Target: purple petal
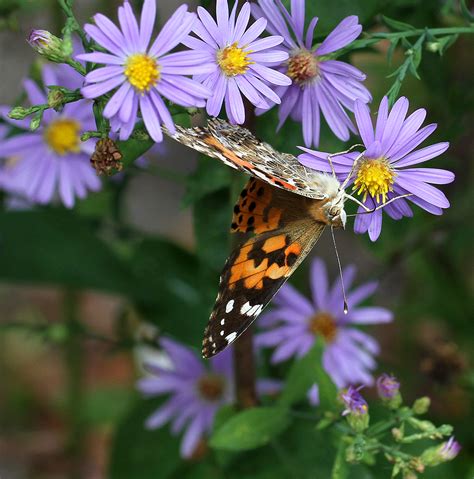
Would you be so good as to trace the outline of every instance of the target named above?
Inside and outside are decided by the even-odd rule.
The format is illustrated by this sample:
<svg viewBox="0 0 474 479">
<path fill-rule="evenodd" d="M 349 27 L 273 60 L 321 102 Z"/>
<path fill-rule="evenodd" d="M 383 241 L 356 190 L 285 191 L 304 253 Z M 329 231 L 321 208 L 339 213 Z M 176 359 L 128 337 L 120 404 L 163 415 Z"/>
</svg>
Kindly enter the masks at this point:
<svg viewBox="0 0 474 479">
<path fill-rule="evenodd" d="M 115 55 L 121 57 L 125 54 L 121 46 L 116 44 L 113 40 L 111 40 L 98 26 L 87 24 L 83 27 L 87 34 L 101 46 Z"/>
<path fill-rule="evenodd" d="M 418 181 L 412 178 L 410 174 L 408 174 L 404 171 L 399 171 L 397 178 L 397 184 L 409 192 L 440 208 L 448 208 L 450 204 L 444 193 L 432 186 L 422 181 Z"/>
<path fill-rule="evenodd" d="M 388 117 L 388 97 L 384 96 L 380 104 L 377 116 L 376 128 L 375 133 L 375 140 L 381 141 L 382 137 L 384 133 Z"/>
<path fill-rule="evenodd" d="M 67 208 L 72 208 L 74 205 L 74 195 L 71 177 L 74 173 L 70 171 L 69 164 L 65 161 L 59 161 L 59 193 L 63 203 Z"/>
<path fill-rule="evenodd" d="M 216 23 L 210 14 L 202 7 L 198 7 L 197 12 L 201 23 L 195 23 L 193 31 L 199 36 L 207 43 L 212 44 L 214 41 L 217 47 L 224 47 L 224 41 L 222 33 L 219 29 Z"/>
<path fill-rule="evenodd" d="M 180 450 L 181 455 L 186 458 L 191 456 L 195 450 L 201 438 L 204 433 L 204 427 L 202 415 L 198 414 L 191 422 L 186 431 L 183 437 L 181 445 Z"/>
<path fill-rule="evenodd" d="M 393 157 L 396 153 L 409 139 L 411 137 L 416 134 L 419 128 L 420 128 L 426 117 L 426 110 L 421 108 L 412 113 L 405 121 L 398 137 L 396 141 L 392 146 L 386 153 L 386 157 Z"/>
<path fill-rule="evenodd" d="M 238 39 L 238 44 L 240 47 L 244 47 L 254 41 L 258 37 L 262 34 L 265 29 L 268 21 L 264 18 L 259 18 L 255 23 L 254 22 L 239 40 Z M 283 41 L 283 37 L 281 37 L 281 41 Z"/>
<path fill-rule="evenodd" d="M 407 155 L 423 142 L 427 138 L 434 132 L 437 127 L 437 124 L 432 124 L 423 128 L 416 133 L 407 140 L 403 142 L 399 141 L 399 147 L 392 147 L 393 153 L 390 157 L 390 163 L 396 163 L 400 159 Z"/>
<path fill-rule="evenodd" d="M 140 30 L 140 35 L 139 39 L 140 47 L 142 51 L 146 51 L 150 42 L 155 22 L 156 16 L 156 0 L 145 0 L 143 6 L 141 15 Z"/>
<path fill-rule="evenodd" d="M 231 43 L 238 41 L 244 33 L 250 20 L 250 16 L 251 8 L 249 3 L 245 3 L 242 7 L 236 21 L 234 30 L 233 35 L 231 39 Z"/>
<path fill-rule="evenodd" d="M 118 86 L 126 80 L 125 76 L 121 76 L 117 77 L 114 77 L 106 81 L 99 83 L 91 85 L 86 86 L 81 89 L 81 93 L 84 97 L 89 99 L 96 98 L 105 94 L 112 90 Z"/>
<path fill-rule="evenodd" d="M 410 177 L 418 181 L 436 184 L 446 184 L 450 183 L 454 180 L 455 176 L 453 172 L 446 170 L 442 169 L 428 168 L 408 168 L 403 170 L 404 173 L 410 175 Z"/>
<path fill-rule="evenodd" d="M 317 55 L 324 55 L 333 52 L 346 46 L 358 37 L 362 30 L 362 26 L 358 24 L 358 16 L 350 16 L 342 20 L 326 38 L 316 51 Z"/>
<path fill-rule="evenodd" d="M 173 134 L 175 133 L 175 126 L 171 115 L 168 109 L 162 99 L 155 90 L 150 91 L 152 101 L 162 121 L 169 131 Z"/>
<path fill-rule="evenodd" d="M 303 89 L 302 103 L 303 101 L 302 110 L 302 118 L 303 138 L 306 146 L 311 146 L 313 142 L 313 113 L 317 112 L 312 109 L 312 101 L 311 96 L 312 90 L 309 86 Z M 317 95 L 316 88 L 313 93 L 313 94 Z M 319 114 L 319 109 L 317 111 Z"/>
<path fill-rule="evenodd" d="M 245 110 L 241 94 L 237 85 L 234 78 L 229 78 L 227 83 L 228 85 L 227 94 L 225 99 L 226 101 L 226 111 L 229 117 L 229 120 L 234 124 L 242 124 L 245 120 Z"/>
<path fill-rule="evenodd" d="M 395 142 L 402 127 L 408 110 L 409 104 L 408 100 L 403 96 L 396 101 L 391 110 L 386 123 L 382 137 L 381 144 L 382 142 L 382 148 L 384 152 L 388 151 Z"/>
<path fill-rule="evenodd" d="M 105 117 L 110 119 L 112 117 L 116 114 L 122 105 L 125 98 L 129 92 L 133 88 L 128 82 L 124 82 L 120 87 L 114 94 L 108 102 L 103 112 Z"/>
<path fill-rule="evenodd" d="M 324 85 L 322 82 L 316 86 L 318 93 L 318 97 L 321 110 L 326 121 L 333 132 L 340 140 L 347 141 L 349 138 L 349 132 L 347 123 L 351 123 L 342 107 L 336 102 L 328 89 Z"/>
<path fill-rule="evenodd" d="M 376 307 L 368 307 L 364 308 L 358 308 L 350 313 L 350 322 L 354 324 L 374 324 L 391 322 L 393 319 L 393 314 L 388 310 L 384 308 Z"/>
<path fill-rule="evenodd" d="M 314 309 L 312 305 L 308 299 L 300 293 L 291 285 L 287 283 L 280 290 L 274 300 L 275 303 L 281 306 L 286 306 L 290 308 L 304 316 L 310 316 L 314 313 Z"/>
<path fill-rule="evenodd" d="M 312 46 L 314 35 L 314 31 L 318 22 L 318 17 L 314 17 L 310 22 L 307 30 L 305 44 L 306 47 L 309 51 L 312 47 Z"/>
<path fill-rule="evenodd" d="M 343 77 L 349 77 L 353 78 L 358 81 L 362 81 L 366 79 L 366 75 L 359 70 L 353 66 L 347 63 L 336 60 L 326 60 L 320 63 L 320 67 L 323 72 L 342 76 Z"/>
<path fill-rule="evenodd" d="M 365 157 L 375 159 L 379 158 L 382 154 L 382 146 L 380 142 L 378 141 L 374 141 L 374 142 L 370 144 L 364 154 Z"/>
<path fill-rule="evenodd" d="M 228 4 L 227 0 L 217 0 L 216 5 L 216 14 L 217 24 L 220 31 L 227 32 L 229 31 L 229 15 Z"/>
<path fill-rule="evenodd" d="M 374 130 L 370 115 L 370 111 L 367 105 L 359 100 L 358 99 L 355 103 L 354 111 L 357 125 L 359 130 L 359 132 L 365 146 L 367 147 L 374 142 Z"/>
<path fill-rule="evenodd" d="M 119 7 L 118 12 L 119 22 L 127 44 L 131 46 L 134 51 L 139 51 L 140 44 L 139 35 L 139 31 L 137 21 L 133 13 L 130 3 L 125 2 L 122 7 Z"/>
<path fill-rule="evenodd" d="M 373 282 L 367 283 L 360 286 L 351 292 L 347 296 L 347 301 L 350 308 L 351 309 L 355 307 L 360 303 L 372 295 L 376 290 L 378 286 L 378 282 L 374 281 Z"/>
<path fill-rule="evenodd" d="M 253 105 L 257 106 L 261 104 L 263 100 L 260 94 L 246 78 L 244 75 L 239 75 L 235 77 L 235 81 L 239 89 L 244 95 Z"/>
<path fill-rule="evenodd" d="M 37 83 L 32 80 L 27 78 L 23 82 L 23 86 L 25 90 L 28 97 L 29 102 L 33 105 L 43 104 L 47 102 L 46 96 L 43 90 L 39 87 Z"/>
<path fill-rule="evenodd" d="M 109 39 L 116 45 L 121 47 L 124 54 L 128 54 L 127 44 L 123 34 L 111 20 L 105 16 L 101 14 L 97 14 L 93 17 L 96 24 Z"/>
<path fill-rule="evenodd" d="M 162 130 L 160 124 L 160 119 L 150 100 L 150 98 L 146 95 L 140 96 L 140 108 L 143 118 L 145 126 L 148 132 L 152 138 L 155 142 L 161 142 L 163 138 Z"/>
<path fill-rule="evenodd" d="M 147 419 L 145 425 L 146 429 L 156 429 L 162 426 L 168 422 L 179 410 L 173 399 L 170 399 Z"/>
<path fill-rule="evenodd" d="M 259 79 L 250 73 L 250 74 L 245 75 L 254 88 L 260 92 L 264 96 L 270 100 L 274 103 L 279 104 L 281 101 L 279 96 L 275 92 Z"/>
<path fill-rule="evenodd" d="M 292 37 L 288 29 L 287 24 L 281 12 L 272 0 L 260 0 L 259 6 L 252 4 L 252 10 L 254 18 L 267 18 L 268 22 L 266 30 L 273 35 L 277 34 L 283 36 L 285 44 L 290 48 L 296 48 L 297 46 Z M 285 9 L 281 9 L 288 15 Z"/>
<path fill-rule="evenodd" d="M 449 146 L 449 142 L 442 142 L 420 149 L 415 152 L 411 153 L 396 163 L 396 168 L 407 166 L 409 166 L 423 162 L 439 156 L 447 150 Z"/>
<path fill-rule="evenodd" d="M 376 210 L 370 215 L 371 217 L 371 221 L 368 230 L 369 238 L 374 242 L 377 240 L 380 235 L 382 226 L 382 210 Z"/>
<path fill-rule="evenodd" d="M 298 87 L 289 86 L 287 89 L 285 94 L 281 95 L 281 105 L 278 112 L 279 118 L 279 122 L 277 128 L 278 131 L 283 125 L 289 116 L 292 112 L 302 90 Z"/>
<path fill-rule="evenodd" d="M 311 264 L 311 270 L 310 274 L 311 280 L 311 289 L 312 293 L 313 301 L 315 305 L 319 310 L 323 310 L 327 307 L 328 293 L 328 279 L 326 267 L 323 261 L 319 258 L 315 258 Z"/>
<path fill-rule="evenodd" d="M 125 61 L 124 57 L 120 57 L 100 52 L 94 52 L 92 53 L 81 54 L 76 56 L 77 59 L 93 63 L 108 65 L 123 65 Z"/>
<path fill-rule="evenodd" d="M 210 116 L 218 116 L 221 110 L 224 99 L 227 89 L 227 79 L 221 72 L 216 72 L 215 76 L 216 80 L 213 90 L 214 93 L 212 97 L 208 99 L 206 108 L 207 112 Z"/>
<path fill-rule="evenodd" d="M 258 53 L 254 53 L 250 55 L 250 59 L 261 64 L 270 63 L 277 63 L 282 62 L 288 59 L 288 53 L 281 51 L 276 50 L 274 51 Z"/>
<path fill-rule="evenodd" d="M 109 66 L 105 67 L 99 68 L 92 71 L 86 75 L 85 79 L 87 83 L 96 83 L 108 80 L 117 76 L 123 76 L 124 70 L 122 66 Z"/>
<path fill-rule="evenodd" d="M 5 140 L 0 140 L 0 157 L 5 158 L 12 157 L 20 155 L 36 150 L 39 146 L 43 144 L 43 139 L 41 134 L 35 133 L 23 133 L 12 137 Z"/>
</svg>

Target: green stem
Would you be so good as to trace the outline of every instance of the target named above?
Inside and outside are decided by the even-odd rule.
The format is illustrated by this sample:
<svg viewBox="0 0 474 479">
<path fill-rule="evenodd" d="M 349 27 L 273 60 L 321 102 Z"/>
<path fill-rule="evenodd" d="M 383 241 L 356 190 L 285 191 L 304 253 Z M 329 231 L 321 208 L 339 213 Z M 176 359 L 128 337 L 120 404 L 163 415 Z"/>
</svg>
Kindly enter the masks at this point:
<svg viewBox="0 0 474 479">
<path fill-rule="evenodd" d="M 474 34 L 474 25 L 470 27 L 458 27 L 436 28 L 419 29 L 403 31 L 404 32 L 379 32 L 371 34 L 369 38 L 382 39 L 386 39 L 407 38 L 415 36 L 419 36 L 423 34 L 428 33 L 434 36 L 439 35 L 469 34 Z"/>
</svg>

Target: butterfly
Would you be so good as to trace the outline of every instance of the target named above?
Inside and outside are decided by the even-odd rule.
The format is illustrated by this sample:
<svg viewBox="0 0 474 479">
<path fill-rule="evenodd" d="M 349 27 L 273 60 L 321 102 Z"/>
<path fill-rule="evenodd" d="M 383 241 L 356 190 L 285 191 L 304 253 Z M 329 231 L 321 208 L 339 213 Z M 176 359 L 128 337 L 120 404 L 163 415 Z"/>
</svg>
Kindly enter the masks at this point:
<svg viewBox="0 0 474 479">
<path fill-rule="evenodd" d="M 241 193 L 234 208 L 230 231 L 236 233 L 247 233 L 252 235 L 232 251 L 226 262 L 220 277 L 219 292 L 204 335 L 202 353 L 204 358 L 212 357 L 234 342 L 255 320 L 316 244 L 326 226 L 333 228 L 345 227 L 347 216 L 343 206 L 348 197 L 361 204 L 345 192 L 345 187 L 351 175 L 341 184 L 335 174 L 331 175 L 306 168 L 293 155 L 276 151 L 272 146 L 257 139 L 247 129 L 230 124 L 220 119 L 210 119 L 206 127 L 188 128 L 177 126 L 175 134 L 167 133 L 179 142 L 211 157 L 216 158 L 232 168 L 248 173 L 251 177 Z M 359 157 L 354 160 L 355 167 Z"/>
</svg>

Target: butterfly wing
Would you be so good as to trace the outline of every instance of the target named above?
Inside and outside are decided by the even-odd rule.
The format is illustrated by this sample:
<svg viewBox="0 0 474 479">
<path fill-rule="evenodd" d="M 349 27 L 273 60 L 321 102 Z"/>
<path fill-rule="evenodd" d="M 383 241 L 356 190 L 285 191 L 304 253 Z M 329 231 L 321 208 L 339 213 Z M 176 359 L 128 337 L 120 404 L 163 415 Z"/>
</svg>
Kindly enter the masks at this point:
<svg viewBox="0 0 474 479">
<path fill-rule="evenodd" d="M 211 357 L 223 350 L 243 333 L 258 316 L 311 250 L 324 230 L 324 224 L 317 221 L 307 212 L 311 201 L 274 188 L 259 180 L 251 179 L 241 194 L 235 209 L 232 227 L 234 231 L 249 232 L 249 219 L 254 218 L 250 223 L 250 231 L 255 231 L 256 235 L 245 241 L 234 250 L 226 262 L 220 280 L 219 291 L 214 308 L 204 334 L 202 354 L 206 358 Z M 237 223 L 240 216 L 242 221 Z"/>
<path fill-rule="evenodd" d="M 314 188 L 314 173 L 301 164 L 294 155 L 278 152 L 270 145 L 257 139 L 249 130 L 236 125 L 232 125 L 223 120 L 215 118 L 208 121 L 207 127 L 185 128 L 176 125 L 176 134 L 170 134 L 165 128 L 165 132 L 177 141 L 206 155 L 220 160 L 232 168 L 243 171 L 274 186 L 306 197 L 318 199 L 322 198 L 321 192 Z"/>
</svg>

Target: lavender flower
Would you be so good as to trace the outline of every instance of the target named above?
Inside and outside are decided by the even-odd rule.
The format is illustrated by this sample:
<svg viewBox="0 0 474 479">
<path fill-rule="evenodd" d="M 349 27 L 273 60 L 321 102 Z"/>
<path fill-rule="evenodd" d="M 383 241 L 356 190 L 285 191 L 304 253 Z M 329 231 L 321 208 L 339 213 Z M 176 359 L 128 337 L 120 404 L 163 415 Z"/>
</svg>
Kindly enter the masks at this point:
<svg viewBox="0 0 474 479">
<path fill-rule="evenodd" d="M 147 397 L 166 394 L 170 394 L 168 401 L 149 417 L 145 426 L 151 429 L 159 428 L 170 421 L 172 433 L 176 435 L 185 429 L 181 447 L 181 456 L 190 457 L 195 450 L 200 440 L 211 432 L 215 415 L 222 405 L 234 403 L 234 398 L 232 355 L 232 349 L 229 348 L 206 363 L 211 367 L 206 368 L 200 358 L 190 348 L 165 338 L 159 342 L 171 361 L 171 367 L 164 367 L 155 363 L 146 365 L 147 369 L 154 375 L 139 381 L 138 388 Z M 258 393 L 269 394 L 277 392 L 281 386 L 278 382 L 270 380 L 259 380 L 257 384 Z"/>
<path fill-rule="evenodd" d="M 353 386 L 349 386 L 347 389 L 341 392 L 340 396 L 346 408 L 341 415 L 345 416 L 351 414 L 360 415 L 367 414 L 368 410 L 368 406 L 365 400 L 359 392 L 362 388 L 362 385 L 355 389 Z"/>
<path fill-rule="evenodd" d="M 227 115 L 232 124 L 242 124 L 246 118 L 242 95 L 257 107 L 266 108 L 272 103 L 280 104 L 280 97 L 267 85 L 286 86 L 291 84 L 291 78 L 267 66 L 288 59 L 288 53 L 272 49 L 283 41 L 282 36 L 259 37 L 267 26 L 267 20 L 260 18 L 248 28 L 251 10 L 249 2 L 243 5 L 236 20 L 237 0 L 229 16 L 227 0 L 217 0 L 216 11 L 217 23 L 204 8 L 198 6 L 198 14 L 200 21 L 195 24 L 193 31 L 199 38 L 189 37 L 183 43 L 192 49 L 196 55 L 201 55 L 211 70 L 207 73 L 195 72 L 194 78 L 214 92 L 207 102 L 207 113 L 212 116 L 216 116 L 220 113 L 224 100 Z"/>
<path fill-rule="evenodd" d="M 429 168 L 406 168 L 433 159 L 445 152 L 449 146 L 448 142 L 437 143 L 417 150 L 416 148 L 433 133 L 437 126 L 433 124 L 420 128 L 426 116 L 426 109 L 419 109 L 406 118 L 409 102 L 405 97 L 400 98 L 389 112 L 387 96 L 380 103 L 375 130 L 371 121 L 369 108 L 362 102 L 356 100 L 355 107 L 356 122 L 363 142 L 366 149 L 356 168 L 354 179 L 350 182 L 357 193 L 362 195 L 362 200 L 366 207 L 371 209 L 384 204 L 397 196 L 409 194 L 412 196 L 399 199 L 387 205 L 383 209 L 391 218 L 398 220 L 405 216 L 412 217 L 413 213 L 406 199 L 419 206 L 432 214 L 439 215 L 451 205 L 445 195 L 430 184 L 446 184 L 454 181 L 454 174 L 448 170 Z M 382 209 L 367 214 L 359 214 L 356 218 L 354 229 L 357 233 L 364 233 L 368 231 L 370 239 L 374 241 L 379 237 L 382 226 Z M 320 171 L 331 172 L 326 153 L 300 148 L 306 153 L 299 155 L 299 161 L 304 165 Z M 357 152 L 332 158 L 336 174 L 342 180 L 350 173 Z M 358 213 L 364 212 L 363 208 L 359 206 Z"/>
<path fill-rule="evenodd" d="M 324 341 L 323 366 L 339 389 L 355 382 L 370 385 L 374 381 L 370 373 L 376 366 L 373 356 L 379 352 L 379 346 L 372 337 L 353 327 L 355 325 L 385 323 L 392 320 L 392 313 L 384 308 L 376 307 L 360 307 L 359 303 L 374 293 L 377 287 L 377 282 L 366 283 L 349 292 L 347 296 L 349 311 L 346 316 L 343 312 L 343 299 L 340 281 L 336 282 L 330 289 L 325 265 L 321 259 L 314 259 L 311 265 L 311 285 L 313 298 L 312 302 L 303 296 L 290 285 L 284 285 L 274 300 L 276 308 L 268 313 L 264 314 L 258 324 L 268 330 L 257 335 L 256 341 L 259 346 L 276 348 L 270 360 L 275 364 L 293 357 L 303 357 L 311 348 L 319 335 Z M 349 290 L 355 276 L 355 267 L 348 267 L 343 272 L 345 286 Z M 317 397 L 312 390 L 310 397 Z"/>
<path fill-rule="evenodd" d="M 63 40 L 50 33 L 49 31 L 43 30 L 32 30 L 27 40 L 30 46 L 39 54 L 51 61 L 60 63 L 64 61 L 66 57 L 63 51 Z"/>
<path fill-rule="evenodd" d="M 278 70 L 288 75 L 293 81 L 292 86 L 281 86 L 275 89 L 276 94 L 282 99 L 280 108 L 278 130 L 283 125 L 289 116 L 294 120 L 302 123 L 304 141 L 306 146 L 319 145 L 321 113 L 336 137 L 345 141 L 349 139 L 350 131 L 355 131 L 353 124 L 346 111 L 353 111 L 353 105 L 356 98 L 366 102 L 372 101 L 370 93 L 361 83 L 367 77 L 356 68 L 344 62 L 329 59 L 327 55 L 344 47 L 358 37 L 362 29 L 356 16 L 350 16 L 341 21 L 320 45 L 313 46 L 313 37 L 318 18 L 312 18 L 305 36 L 304 30 L 305 20 L 305 0 L 292 0 L 291 16 L 287 11 L 280 0 L 259 0 L 253 8 L 253 13 L 256 18 L 264 17 L 268 19 L 267 31 L 284 37 L 282 47 L 289 55 L 289 60 L 279 64 Z M 266 108 L 261 108 L 259 112 L 264 112 L 274 105 L 270 105 Z"/>
<path fill-rule="evenodd" d="M 86 77 L 87 85 L 80 90 L 85 98 L 96 98 L 117 89 L 108 102 L 104 110 L 104 116 L 113 120 L 112 125 L 115 131 L 119 131 L 122 141 L 131 136 L 139 110 L 149 134 L 157 142 L 162 141 L 163 134 L 160 126 L 162 122 L 172 132 L 176 132 L 173 120 L 163 98 L 185 107 L 203 107 L 210 91 L 199 83 L 183 75 L 209 72 L 209 67 L 205 63 L 206 55 L 202 52 L 193 52 L 187 51 L 169 54 L 189 33 L 196 19 L 195 14 L 187 12 L 187 5 L 180 6 L 166 23 L 154 42 L 150 45 L 156 14 L 156 0 L 145 0 L 141 15 L 141 21 L 139 26 L 129 3 L 125 2 L 118 10 L 120 30 L 106 17 L 98 13 L 94 18 L 96 25 L 87 24 L 84 29 L 98 44 L 111 53 L 97 52 L 82 54 L 76 58 L 106 66 L 92 71 Z"/>
<path fill-rule="evenodd" d="M 67 104 L 60 113 L 53 110 L 45 111 L 40 128 L 33 132 L 29 131 L 29 120 L 11 120 L 7 115 L 9 108 L 4 106 L 1 110 L 4 118 L 17 128 L 24 131 L 9 138 L 0 140 L 0 156 L 3 160 L 1 187 L 8 192 L 22 196 L 34 203 L 45 204 L 51 202 L 57 193 L 65 206 L 69 208 L 73 207 L 76 197 L 81 199 L 87 196 L 88 191 L 98 191 L 102 185 L 88 161 L 94 150 L 95 140 L 81 142 L 80 136 L 84 131 L 94 129 L 95 125 L 91 103 L 85 99 L 74 103 Z M 43 69 L 43 84 L 48 85 L 66 84 L 77 89 L 82 83 L 82 76 L 69 67 L 53 67 L 47 64 Z M 29 101 L 32 105 L 47 103 L 47 95 L 32 79 L 26 79 L 23 84 Z M 66 76 L 65 83 L 61 83 Z"/>
<path fill-rule="evenodd" d="M 400 384 L 395 377 L 385 373 L 377 378 L 376 384 L 377 390 L 379 397 L 386 400 L 390 400 L 394 398 L 399 392 Z"/>
<path fill-rule="evenodd" d="M 423 452 L 420 458 L 421 462 L 426 466 L 434 467 L 439 465 L 445 462 L 455 459 L 461 450 L 461 446 L 455 439 L 453 435 L 448 441 L 446 441 L 440 445 L 432 447 L 428 449 Z"/>
</svg>

